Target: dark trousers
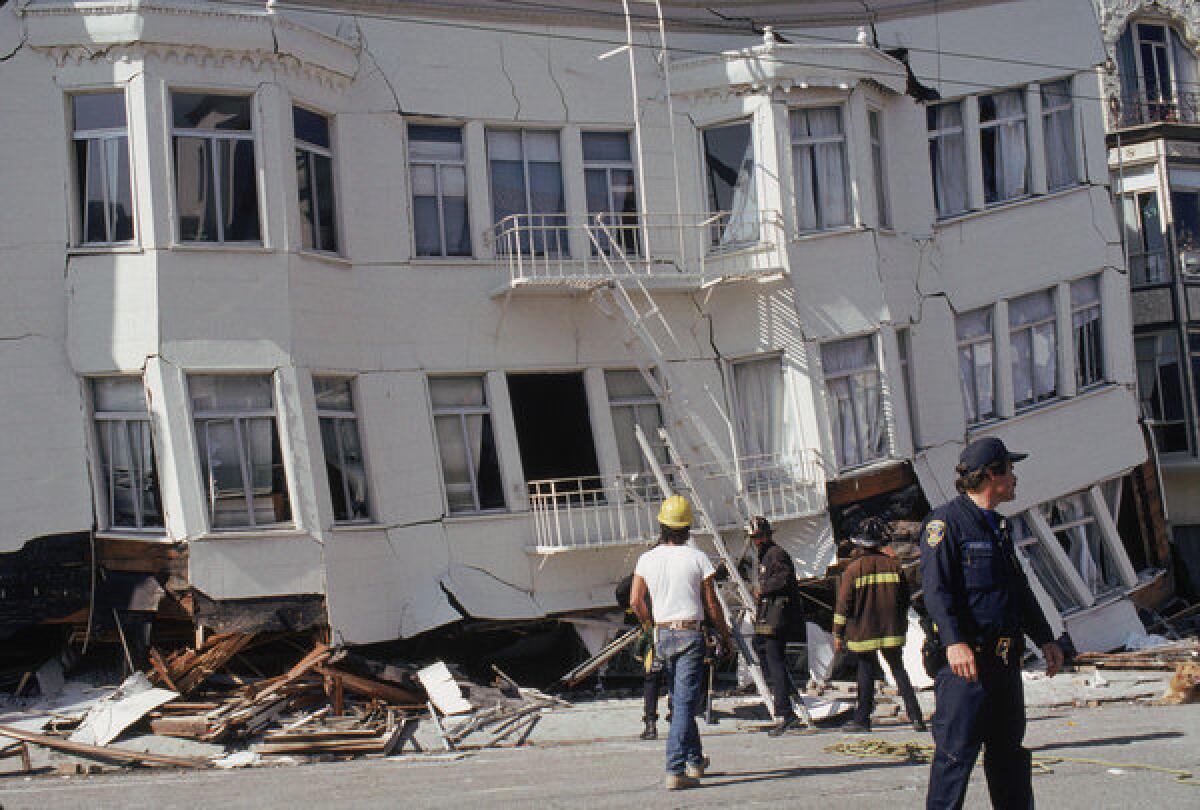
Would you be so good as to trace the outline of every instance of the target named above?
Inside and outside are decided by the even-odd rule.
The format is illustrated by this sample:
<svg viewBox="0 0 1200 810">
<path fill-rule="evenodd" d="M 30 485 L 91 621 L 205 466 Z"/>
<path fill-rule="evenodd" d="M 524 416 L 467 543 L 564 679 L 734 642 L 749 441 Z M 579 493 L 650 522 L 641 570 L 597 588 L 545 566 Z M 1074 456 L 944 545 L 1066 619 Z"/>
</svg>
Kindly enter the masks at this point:
<svg viewBox="0 0 1200 810">
<path fill-rule="evenodd" d="M 869 725 L 874 706 L 874 699 L 876 676 L 878 670 L 877 655 L 873 652 L 855 653 L 857 660 L 857 703 L 854 720 L 864 725 Z M 902 647 L 892 647 L 879 650 L 892 672 L 910 722 L 922 719 L 920 706 L 910 680 L 904 667 L 902 657 Z"/>
<path fill-rule="evenodd" d="M 643 686 L 644 692 L 643 697 L 644 703 L 643 722 L 655 722 L 658 716 L 657 711 L 658 700 L 663 692 L 667 690 L 669 702 L 669 690 L 664 669 L 658 668 L 645 672 Z M 670 713 L 670 705 L 668 701 L 668 713 Z"/>
<path fill-rule="evenodd" d="M 1025 810 L 1033 807 L 1030 754 L 1022 745 L 1025 728 L 1025 717 L 1019 652 L 1011 655 L 1007 664 L 991 650 L 974 654 L 979 678 L 971 683 L 954 674 L 947 664 L 935 676 L 936 708 L 933 723 L 933 733 L 936 749 L 931 769 L 926 808 L 962 808 L 970 776 L 982 746 L 984 753 L 984 767 L 992 806 L 1001 810 Z"/>
<path fill-rule="evenodd" d="M 785 642 L 777 636 L 754 635 L 753 647 L 771 692 L 773 704 L 773 713 L 776 719 L 785 719 L 792 716 L 791 695 L 791 685 L 784 652 Z"/>
</svg>

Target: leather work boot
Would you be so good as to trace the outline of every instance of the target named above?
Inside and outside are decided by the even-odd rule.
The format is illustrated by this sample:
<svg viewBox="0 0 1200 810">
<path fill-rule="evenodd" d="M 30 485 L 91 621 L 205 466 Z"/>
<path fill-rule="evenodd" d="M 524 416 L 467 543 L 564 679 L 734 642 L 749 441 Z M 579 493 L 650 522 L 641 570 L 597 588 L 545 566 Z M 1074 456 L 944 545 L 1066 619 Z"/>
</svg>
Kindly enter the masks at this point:
<svg viewBox="0 0 1200 810">
<path fill-rule="evenodd" d="M 686 775 L 694 779 L 701 779 L 705 774 L 706 770 L 710 763 L 709 757 L 704 757 L 699 763 L 687 763 L 685 769 Z"/>
<path fill-rule="evenodd" d="M 680 774 L 669 773 L 666 777 L 665 786 L 667 790 L 678 790 L 699 787 L 700 783 L 698 779 L 687 775 L 686 773 Z"/>
<path fill-rule="evenodd" d="M 656 720 L 648 718 L 644 720 L 644 729 L 638 737 L 643 740 L 656 740 L 657 738 Z"/>
</svg>

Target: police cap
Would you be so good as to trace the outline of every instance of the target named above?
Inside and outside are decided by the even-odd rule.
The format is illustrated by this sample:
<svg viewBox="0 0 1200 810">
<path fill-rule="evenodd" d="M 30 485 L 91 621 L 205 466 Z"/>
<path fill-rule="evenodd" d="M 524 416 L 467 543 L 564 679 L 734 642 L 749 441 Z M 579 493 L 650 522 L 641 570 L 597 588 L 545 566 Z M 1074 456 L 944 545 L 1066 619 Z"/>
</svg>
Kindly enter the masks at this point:
<svg viewBox="0 0 1200 810">
<path fill-rule="evenodd" d="M 963 474 L 970 473 L 985 467 L 992 462 L 1004 460 L 1016 463 L 1027 458 L 1029 454 L 1010 452 L 1000 438 L 988 437 L 975 440 L 967 445 L 960 455 L 959 462 Z"/>
</svg>

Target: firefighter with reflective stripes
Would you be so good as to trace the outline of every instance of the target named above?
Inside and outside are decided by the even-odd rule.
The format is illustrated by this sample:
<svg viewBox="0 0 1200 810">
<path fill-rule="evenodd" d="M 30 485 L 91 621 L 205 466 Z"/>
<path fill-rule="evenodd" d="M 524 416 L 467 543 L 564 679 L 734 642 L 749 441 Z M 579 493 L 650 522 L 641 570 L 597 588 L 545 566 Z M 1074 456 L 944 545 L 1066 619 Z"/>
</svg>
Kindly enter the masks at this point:
<svg viewBox="0 0 1200 810">
<path fill-rule="evenodd" d="M 863 521 L 852 539 L 857 546 L 854 558 L 841 576 L 834 618 L 834 641 L 836 650 L 845 647 L 857 658 L 857 706 L 853 720 L 844 728 L 848 732 L 869 732 L 871 714 L 873 710 L 878 653 L 882 655 L 892 673 L 904 702 L 908 718 L 916 731 L 924 732 L 926 728 L 914 690 L 903 666 L 902 652 L 907 632 L 910 593 L 899 562 L 882 550 L 891 538 L 887 524 L 881 518 L 869 517 Z"/>
</svg>

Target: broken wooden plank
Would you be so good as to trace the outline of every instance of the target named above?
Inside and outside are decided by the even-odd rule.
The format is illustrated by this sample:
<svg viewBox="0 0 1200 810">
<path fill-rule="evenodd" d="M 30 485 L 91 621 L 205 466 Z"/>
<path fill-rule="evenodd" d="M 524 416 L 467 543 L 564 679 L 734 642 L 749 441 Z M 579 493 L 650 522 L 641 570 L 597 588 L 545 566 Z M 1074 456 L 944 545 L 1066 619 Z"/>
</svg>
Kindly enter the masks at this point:
<svg viewBox="0 0 1200 810">
<path fill-rule="evenodd" d="M 211 722 L 202 716 L 171 716 L 151 719 L 150 724 L 151 731 L 157 735 L 196 739 L 203 737 L 211 731 Z"/>
<path fill-rule="evenodd" d="M 166 663 L 157 649 L 151 647 L 148 656 L 153 669 L 163 684 L 165 686 L 172 691 L 179 692 L 178 688 L 171 677 L 168 669 Z"/>
<path fill-rule="evenodd" d="M 116 748 L 108 748 L 72 742 L 68 740 L 0 724 L 0 736 L 26 742 L 76 755 L 137 765 L 156 765 L 185 768 L 207 768 L 210 764 L 205 760 L 169 756 Z"/>
<path fill-rule="evenodd" d="M 367 697 L 377 697 L 390 704 L 414 705 L 420 703 L 421 697 L 407 690 L 367 678 L 333 669 L 322 664 L 315 667 L 315 671 L 327 676 L 340 678 L 344 688 Z"/>
</svg>

